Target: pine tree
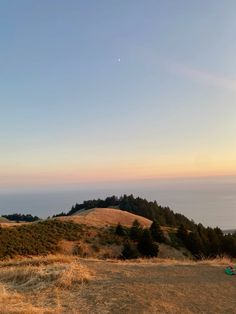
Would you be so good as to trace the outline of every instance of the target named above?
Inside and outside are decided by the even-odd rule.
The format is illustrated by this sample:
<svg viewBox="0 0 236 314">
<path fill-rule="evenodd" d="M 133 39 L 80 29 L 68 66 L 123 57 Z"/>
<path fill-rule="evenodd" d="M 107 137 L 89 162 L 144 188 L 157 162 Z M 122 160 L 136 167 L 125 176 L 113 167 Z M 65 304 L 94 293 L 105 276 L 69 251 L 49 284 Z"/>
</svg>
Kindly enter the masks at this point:
<svg viewBox="0 0 236 314">
<path fill-rule="evenodd" d="M 181 224 L 178 229 L 177 232 L 177 236 L 181 241 L 182 239 L 182 241 L 185 246 L 188 237 L 188 233 L 187 229 L 182 225 L 184 224 Z"/>
<path fill-rule="evenodd" d="M 190 232 L 186 241 L 186 247 L 190 250 L 192 254 L 198 258 L 201 258 L 203 254 L 203 247 L 201 239 L 198 232 Z"/>
<path fill-rule="evenodd" d="M 154 240 L 158 242 L 165 242 L 165 239 L 164 234 L 156 220 L 155 219 L 150 227 L 150 232 L 153 239 Z"/>
<path fill-rule="evenodd" d="M 147 229 L 145 229 L 142 234 L 138 243 L 138 249 L 143 256 L 152 257 L 154 257 L 158 255 L 159 249 L 158 245 L 153 241 L 150 231 Z"/>
<path fill-rule="evenodd" d="M 134 220 L 134 221 L 131 228 L 130 229 L 130 238 L 135 241 L 138 241 L 140 238 L 142 234 L 143 230 L 141 225 L 138 220 Z"/>
<path fill-rule="evenodd" d="M 115 233 L 120 236 L 124 236 L 125 235 L 125 231 L 123 227 L 120 223 L 118 223 L 115 230 Z"/>
</svg>

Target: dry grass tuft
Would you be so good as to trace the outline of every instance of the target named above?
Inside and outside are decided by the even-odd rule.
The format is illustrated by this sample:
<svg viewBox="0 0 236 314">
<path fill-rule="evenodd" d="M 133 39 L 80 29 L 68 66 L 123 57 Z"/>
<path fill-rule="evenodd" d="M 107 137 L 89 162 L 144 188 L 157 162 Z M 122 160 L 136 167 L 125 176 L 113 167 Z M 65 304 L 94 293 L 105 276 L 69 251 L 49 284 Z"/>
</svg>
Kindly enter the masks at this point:
<svg viewBox="0 0 236 314">
<path fill-rule="evenodd" d="M 18 261 L 6 262 L 0 264 L 0 282 L 8 285 L 12 289 L 19 291 L 30 291 L 31 289 L 38 290 L 47 288 L 51 285 L 63 288 L 68 288 L 77 283 L 87 282 L 92 277 L 85 267 L 81 265 L 72 257 L 55 257 L 39 258 L 22 260 Z"/>
<path fill-rule="evenodd" d="M 110 262 L 120 264 L 128 264 L 132 265 L 139 264 L 154 264 L 166 266 L 177 265 L 186 265 L 184 266 L 193 265 L 199 265 L 220 266 L 226 266 L 234 263 L 236 262 L 228 257 L 219 257 L 212 259 L 205 259 L 196 261 L 188 258 L 180 260 L 172 258 L 162 258 L 156 257 L 154 258 L 141 258 L 130 260 L 123 260 L 113 259 L 107 260 Z"/>
<path fill-rule="evenodd" d="M 3 314 L 54 314 L 58 313 L 58 309 L 51 309 L 45 306 L 43 307 L 38 307 L 31 304 L 27 302 L 26 297 L 19 293 L 14 292 L 7 290 L 5 286 L 1 285 L 0 286 L 0 313 Z"/>
<path fill-rule="evenodd" d="M 214 266 L 221 266 L 230 265 L 235 262 L 232 258 L 225 256 L 221 257 L 219 257 L 212 259 L 204 259 L 198 262 L 200 264 Z"/>
<path fill-rule="evenodd" d="M 19 266 L 25 267 L 28 266 L 39 266 L 52 264 L 59 263 L 70 263 L 75 260 L 72 256 L 60 255 L 46 255 L 48 256 L 44 256 L 28 257 L 29 258 L 22 257 L 6 260 L 0 262 L 0 270 L 2 267 Z"/>
<path fill-rule="evenodd" d="M 86 267 L 80 264 L 74 257 L 58 256 L 50 256 L 48 257 L 41 257 L 30 259 L 30 258 L 22 260 L 14 260 L 0 263 L 0 314 L 20 313 L 28 314 L 41 313 L 47 314 L 54 313 L 61 313 L 62 306 L 60 303 L 60 294 L 75 288 L 81 286 L 81 284 L 88 282 L 92 276 Z"/>
</svg>

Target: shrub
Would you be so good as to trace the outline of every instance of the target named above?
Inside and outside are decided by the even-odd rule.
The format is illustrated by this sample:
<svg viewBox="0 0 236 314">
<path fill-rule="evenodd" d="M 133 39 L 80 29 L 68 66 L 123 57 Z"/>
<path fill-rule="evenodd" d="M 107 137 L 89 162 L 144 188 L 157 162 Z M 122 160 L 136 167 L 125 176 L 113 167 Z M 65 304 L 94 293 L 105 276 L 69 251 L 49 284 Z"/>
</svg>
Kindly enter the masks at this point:
<svg viewBox="0 0 236 314">
<path fill-rule="evenodd" d="M 130 241 L 126 241 L 128 242 L 125 242 L 121 257 L 125 259 L 134 259 L 139 257 L 139 253 L 135 245 L 133 243 L 132 245 Z"/>
</svg>

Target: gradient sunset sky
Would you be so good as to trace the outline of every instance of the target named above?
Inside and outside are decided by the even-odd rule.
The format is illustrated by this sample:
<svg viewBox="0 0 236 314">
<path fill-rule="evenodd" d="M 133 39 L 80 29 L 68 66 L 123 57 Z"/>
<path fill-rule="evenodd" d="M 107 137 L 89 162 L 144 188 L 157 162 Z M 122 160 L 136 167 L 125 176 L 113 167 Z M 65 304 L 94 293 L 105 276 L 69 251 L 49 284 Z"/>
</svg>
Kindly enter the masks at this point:
<svg viewBox="0 0 236 314">
<path fill-rule="evenodd" d="M 1 0 L 0 5 L 0 100 L 0 187 L 8 188 L 20 186 L 46 186 L 60 183 L 64 185 L 85 182 L 135 180 L 164 177 L 236 175 L 236 17 L 236 0 L 172 1 L 105 0 L 94 1 L 28 0 L 15 1 Z"/>
</svg>

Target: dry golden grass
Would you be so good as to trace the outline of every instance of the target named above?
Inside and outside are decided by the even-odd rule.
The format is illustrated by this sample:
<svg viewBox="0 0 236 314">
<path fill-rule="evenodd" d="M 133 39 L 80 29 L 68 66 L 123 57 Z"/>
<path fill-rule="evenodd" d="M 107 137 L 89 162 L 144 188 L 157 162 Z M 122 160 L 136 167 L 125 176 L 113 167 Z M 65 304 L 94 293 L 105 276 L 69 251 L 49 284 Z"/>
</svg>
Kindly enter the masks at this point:
<svg viewBox="0 0 236 314">
<path fill-rule="evenodd" d="M 19 222 L 19 223 L 12 221 L 7 221 L 5 222 L 1 221 L 0 224 L 1 227 L 6 228 L 12 227 L 16 227 L 27 224 L 31 224 L 31 222 Z"/>
<path fill-rule="evenodd" d="M 58 314 L 117 313 L 167 313 L 171 314 L 176 313 L 235 313 L 236 277 L 224 275 L 224 267 L 233 262 L 226 258 L 195 262 L 187 259 L 182 261 L 156 258 L 150 259 L 141 259 L 128 261 L 88 259 L 60 255 L 44 257 L 17 259 L 0 262 L 0 314 Z"/>
<path fill-rule="evenodd" d="M 166 258 L 155 257 L 151 258 L 147 258 L 127 259 L 127 260 L 108 258 L 106 261 L 110 263 L 118 264 L 123 265 L 133 265 L 140 264 L 145 265 L 154 264 L 157 266 L 195 266 L 197 267 L 203 265 L 208 266 L 212 266 L 221 267 L 223 268 L 229 265 L 233 265 L 236 264 L 236 260 L 226 256 L 222 257 L 218 257 L 210 259 L 195 260 L 187 258 L 184 259 Z M 101 260 L 97 258 L 89 258 L 88 261 L 101 262 Z"/>
<path fill-rule="evenodd" d="M 45 313 L 62 313 L 61 296 L 64 291 L 80 287 L 91 279 L 92 275 L 88 270 L 86 266 L 82 266 L 79 262 L 72 257 L 60 256 L 50 256 L 44 257 L 22 259 L 18 259 L 6 261 L 0 263 L 0 314 L 20 313 L 24 314 Z M 71 308 L 71 313 L 74 311 Z"/>
<path fill-rule="evenodd" d="M 118 209 L 110 208 L 93 208 L 93 209 L 82 211 L 81 213 L 75 214 L 72 216 L 57 217 L 57 219 L 64 221 L 72 221 L 75 223 L 85 224 L 98 227 L 102 227 L 108 225 L 116 225 L 120 223 L 125 226 L 131 226 L 134 220 L 138 220 L 143 227 L 148 227 L 151 225 L 151 221 L 149 219 L 124 211 Z"/>
<path fill-rule="evenodd" d="M 42 307 L 38 307 L 31 305 L 33 304 L 28 303 L 26 298 L 20 294 L 6 291 L 5 287 L 4 286 L 0 286 L 0 313 L 3 314 L 14 314 L 18 313 L 19 314 L 23 313 L 28 314 L 54 314 L 59 313 L 60 309 L 59 308 L 55 309 L 51 309 L 46 307 L 46 306 Z"/>
</svg>

